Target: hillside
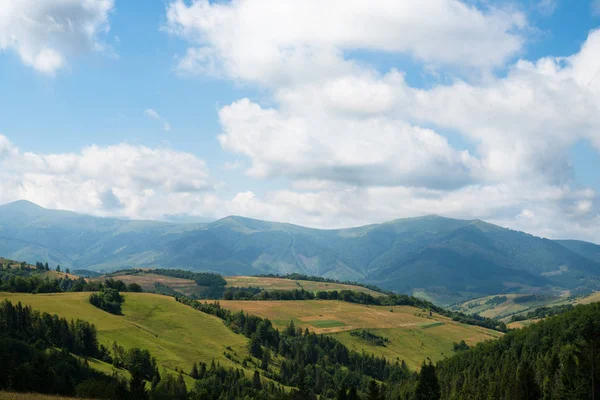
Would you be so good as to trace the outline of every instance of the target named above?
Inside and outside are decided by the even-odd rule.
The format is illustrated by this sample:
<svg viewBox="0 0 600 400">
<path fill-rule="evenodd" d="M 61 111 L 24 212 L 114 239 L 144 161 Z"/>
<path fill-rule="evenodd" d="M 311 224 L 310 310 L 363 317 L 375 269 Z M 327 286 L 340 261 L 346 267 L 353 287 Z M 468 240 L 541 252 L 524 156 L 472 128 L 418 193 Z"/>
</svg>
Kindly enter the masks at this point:
<svg viewBox="0 0 600 400">
<path fill-rule="evenodd" d="M 475 399 L 494 398 L 517 399 L 594 399 L 600 391 L 600 371 L 597 367 L 600 362 L 600 354 L 598 350 L 600 343 L 600 304 L 596 303 L 588 305 L 581 305 L 563 314 L 549 318 L 536 324 L 511 332 L 498 340 L 486 342 L 437 364 L 437 374 L 443 399 Z"/>
<path fill-rule="evenodd" d="M 560 313 L 564 312 L 569 307 L 594 303 L 600 301 L 600 292 L 594 292 L 590 294 L 573 296 L 565 294 L 565 295 L 558 297 L 539 295 L 520 295 L 512 294 L 488 296 L 454 305 L 449 309 L 469 314 L 477 314 L 484 317 L 501 320 L 508 324 L 508 328 L 521 328 L 540 321 L 544 316 L 540 317 L 540 311 L 549 311 L 556 310 Z M 517 322 L 512 318 L 520 318 Z"/>
<path fill-rule="evenodd" d="M 172 372 L 177 368 L 188 371 L 193 363 L 201 361 L 209 364 L 213 359 L 223 365 L 232 367 L 236 365 L 224 356 L 225 347 L 229 345 L 241 360 L 247 355 L 247 338 L 235 334 L 223 325 L 219 319 L 196 311 L 186 306 L 176 302 L 173 298 L 145 293 L 126 293 L 123 308 L 123 316 L 112 315 L 93 306 L 88 301 L 89 293 L 32 294 L 12 293 L 0 293 L 1 301 L 6 298 L 14 303 L 21 302 L 25 305 L 29 305 L 35 310 L 56 314 L 67 319 L 82 318 L 96 325 L 100 343 L 110 348 L 115 340 L 126 349 L 136 347 L 149 350 L 156 359 L 160 368 Z"/>
<path fill-rule="evenodd" d="M 470 345 L 502 336 L 499 332 L 475 326 L 462 324 L 435 313 L 431 316 L 422 310 L 414 307 L 404 306 L 385 307 L 354 304 L 338 301 L 219 301 L 222 307 L 236 311 L 240 311 L 270 319 L 276 328 L 283 329 L 292 321 L 298 326 L 318 333 L 331 334 L 351 349 L 368 352 L 394 360 L 404 360 L 413 369 L 419 368 L 423 360 L 428 357 L 436 361 L 452 354 L 453 343 L 463 340 Z M 353 336 L 350 331 L 366 329 L 390 340 L 386 346 L 377 346 Z"/>
<path fill-rule="evenodd" d="M 72 268 L 108 271 L 132 267 L 156 267 L 214 271 L 226 275 L 244 275 L 297 273 L 372 283 L 388 290 L 415 294 L 441 304 L 449 304 L 497 293 L 529 293 L 540 291 L 550 294 L 559 294 L 561 290 L 584 288 L 596 289 L 599 285 L 600 265 L 590 250 L 594 245 L 574 246 L 569 243 L 553 241 L 506 229 L 477 220 L 461 220 L 432 216 L 396 220 L 386 223 L 341 230 L 321 230 L 238 217 L 229 217 L 209 224 L 178 224 L 143 221 L 125 221 L 92 217 L 63 211 L 48 210 L 24 201 L 0 206 L 0 255 L 30 262 L 43 261 Z"/>
<path fill-rule="evenodd" d="M 350 290 L 365 293 L 374 296 L 381 296 L 384 294 L 361 286 L 340 283 L 336 282 L 324 282 L 308 280 L 273 277 L 239 276 L 226 276 L 224 278 L 227 283 L 224 289 L 237 288 L 256 288 L 271 291 L 287 291 L 303 289 L 310 292 L 342 290 Z M 201 294 L 202 286 L 198 285 L 194 280 L 162 275 L 156 273 L 151 269 L 145 270 L 127 270 L 107 275 L 89 279 L 93 281 L 103 282 L 108 276 L 122 281 L 126 284 L 137 283 L 147 292 L 153 292 L 158 291 L 156 285 L 158 284 L 169 288 L 183 295 L 192 296 Z"/>
</svg>

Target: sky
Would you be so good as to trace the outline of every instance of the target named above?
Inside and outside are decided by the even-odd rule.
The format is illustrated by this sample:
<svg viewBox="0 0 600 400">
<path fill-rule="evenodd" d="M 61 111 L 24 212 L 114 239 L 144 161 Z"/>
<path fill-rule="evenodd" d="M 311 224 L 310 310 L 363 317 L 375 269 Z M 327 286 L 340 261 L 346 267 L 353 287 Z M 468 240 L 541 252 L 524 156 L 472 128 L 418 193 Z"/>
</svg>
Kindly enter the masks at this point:
<svg viewBox="0 0 600 400">
<path fill-rule="evenodd" d="M 341 228 L 429 214 L 458 218 L 479 219 L 544 237 L 600 240 L 600 1 L 535 0 L 509 1 L 477 0 L 324 0 L 222 0 L 149 0 L 142 2 L 115 0 L 0 0 L 0 204 L 25 199 L 49 208 L 120 218 L 207 222 L 233 214 L 320 228 Z"/>
</svg>

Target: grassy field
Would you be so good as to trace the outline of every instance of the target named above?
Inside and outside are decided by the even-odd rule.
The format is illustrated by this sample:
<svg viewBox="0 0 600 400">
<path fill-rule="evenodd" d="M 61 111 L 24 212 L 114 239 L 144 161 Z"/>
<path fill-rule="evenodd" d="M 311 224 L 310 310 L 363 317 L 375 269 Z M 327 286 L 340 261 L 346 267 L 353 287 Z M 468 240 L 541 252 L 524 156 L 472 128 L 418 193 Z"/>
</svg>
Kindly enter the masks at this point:
<svg viewBox="0 0 600 400">
<path fill-rule="evenodd" d="M 237 359 L 242 360 L 247 354 L 247 339 L 230 331 L 218 318 L 201 313 L 189 307 L 176 302 L 173 298 L 145 293 L 126 293 L 123 307 L 123 316 L 115 316 L 92 306 L 88 302 L 89 293 L 33 294 L 0 293 L 0 300 L 7 298 L 15 303 L 20 301 L 24 304 L 31 305 L 33 309 L 59 315 L 68 319 L 78 318 L 86 320 L 96 325 L 100 342 L 110 348 L 114 340 L 126 348 L 138 347 L 149 350 L 160 366 L 172 373 L 176 367 L 188 372 L 194 362 L 202 361 L 209 363 L 213 360 L 227 366 L 238 366 L 224 356 L 225 347 L 230 346 Z M 109 365 L 99 366 L 91 365 L 101 370 L 113 367 Z"/>
<path fill-rule="evenodd" d="M 266 290 L 285 290 L 304 289 L 311 292 L 341 290 L 352 290 L 370 294 L 374 296 L 381 296 L 381 293 L 359 286 L 349 285 L 337 283 L 318 282 L 277 278 L 242 276 L 231 276 L 223 278 L 227 281 L 227 287 L 257 287 Z M 195 281 L 186 279 L 164 276 L 152 273 L 150 269 L 145 272 L 138 272 L 131 274 L 125 272 L 111 276 L 116 280 L 122 280 L 125 284 L 137 283 L 142 286 L 144 291 L 155 291 L 154 283 L 160 283 L 171 288 L 176 291 L 189 296 L 197 294 L 201 286 L 198 286 Z M 103 282 L 107 277 L 103 277 L 93 278 L 89 280 Z"/>
<path fill-rule="evenodd" d="M 520 297 L 527 296 L 522 294 L 511 294 L 501 295 L 507 298 L 504 302 L 497 304 L 487 304 L 486 302 L 496 296 L 489 296 L 476 299 L 454 306 L 452 309 L 468 313 L 477 313 L 483 316 L 500 319 L 506 323 L 508 328 L 513 329 L 517 329 L 528 326 L 541 320 L 539 319 L 527 320 L 511 322 L 512 315 L 525 315 L 541 307 L 550 307 L 566 305 L 570 304 L 574 306 L 580 304 L 588 304 L 600 301 L 600 292 L 596 292 L 585 296 L 572 297 L 567 293 L 563 296 L 554 298 L 550 297 L 544 300 L 537 299 L 520 303 L 516 303 L 514 300 Z"/>
<path fill-rule="evenodd" d="M 548 297 L 544 299 L 532 299 L 531 301 L 517 302 L 515 300 L 530 295 L 518 294 L 503 294 L 505 295 L 488 296 L 468 301 L 453 307 L 451 309 L 471 314 L 478 314 L 485 317 L 502 319 L 508 316 L 529 310 L 529 311 L 540 307 L 553 304 L 559 302 L 560 298 L 556 297 Z M 506 300 L 498 304 L 486 303 L 495 297 L 506 297 Z"/>
<path fill-rule="evenodd" d="M 431 317 L 420 309 L 406 306 L 384 307 L 360 305 L 338 301 L 313 301 L 220 301 L 221 306 L 237 311 L 242 310 L 248 313 L 271 319 L 276 327 L 284 328 L 292 319 L 296 325 L 316 332 L 333 335 L 349 347 L 359 351 L 363 350 L 392 359 L 404 359 L 411 368 L 418 368 L 427 356 L 435 361 L 452 354 L 452 344 L 463 340 L 470 345 L 501 336 L 501 333 L 478 327 L 457 323 L 446 317 L 434 313 Z M 374 346 L 351 335 L 349 331 L 356 329 L 367 329 L 387 338 L 391 341 L 386 347 Z"/>
<path fill-rule="evenodd" d="M 352 349 L 359 351 L 364 351 L 385 357 L 390 360 L 404 360 L 408 366 L 414 369 L 419 369 L 423 361 L 428 357 L 435 362 L 454 354 L 452 348 L 454 343 L 463 340 L 471 346 L 485 340 L 493 339 L 502 335 L 498 332 L 473 329 L 469 327 L 444 323 L 439 323 L 428 326 L 408 328 L 369 329 L 370 331 L 389 340 L 385 347 L 373 345 L 347 332 L 340 332 L 332 335 Z"/>
<path fill-rule="evenodd" d="M 159 283 L 169 287 L 183 294 L 190 296 L 196 293 L 201 287 L 197 285 L 195 281 L 191 280 L 172 277 L 149 273 L 138 273 L 134 274 L 126 274 L 113 276 L 113 279 L 122 281 L 126 284 L 137 283 L 141 286 L 144 291 L 148 291 L 150 292 L 155 290 L 155 283 Z M 103 282 L 107 277 L 91 278 L 90 281 L 98 281 Z"/>
<path fill-rule="evenodd" d="M 230 276 L 225 278 L 227 282 L 227 287 L 256 287 L 268 290 L 285 290 L 304 289 L 311 292 L 341 290 L 351 290 L 370 294 L 374 296 L 381 296 L 381 293 L 359 286 L 349 285 L 338 283 L 320 282 L 301 280 L 296 280 L 281 278 L 260 277 L 246 276 Z"/>
</svg>

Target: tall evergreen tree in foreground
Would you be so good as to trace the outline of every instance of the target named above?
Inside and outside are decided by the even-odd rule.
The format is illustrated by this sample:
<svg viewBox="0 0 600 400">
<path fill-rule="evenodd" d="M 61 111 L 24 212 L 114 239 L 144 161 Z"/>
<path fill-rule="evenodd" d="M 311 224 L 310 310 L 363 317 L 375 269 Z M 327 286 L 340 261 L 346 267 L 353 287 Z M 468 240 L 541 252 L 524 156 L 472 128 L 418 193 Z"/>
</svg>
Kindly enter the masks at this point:
<svg viewBox="0 0 600 400">
<path fill-rule="evenodd" d="M 415 394 L 415 400 L 438 400 L 441 396 L 441 392 L 436 373 L 435 368 L 430 359 L 427 363 L 423 362 L 419 375 Z"/>
</svg>

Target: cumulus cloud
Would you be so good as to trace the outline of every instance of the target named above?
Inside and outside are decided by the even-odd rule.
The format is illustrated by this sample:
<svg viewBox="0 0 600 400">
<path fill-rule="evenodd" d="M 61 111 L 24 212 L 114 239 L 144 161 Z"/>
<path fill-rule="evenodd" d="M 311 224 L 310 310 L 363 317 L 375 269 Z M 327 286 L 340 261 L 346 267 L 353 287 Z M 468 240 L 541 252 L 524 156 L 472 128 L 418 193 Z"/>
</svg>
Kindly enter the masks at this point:
<svg viewBox="0 0 600 400">
<path fill-rule="evenodd" d="M 166 132 L 170 131 L 171 127 L 167 120 L 162 117 L 158 112 L 153 109 L 146 109 L 143 114 L 147 116 L 147 117 L 157 121 L 162 125 L 162 129 Z"/>
<path fill-rule="evenodd" d="M 276 85 L 291 81 L 314 80 L 316 76 L 327 77 L 350 71 L 358 66 L 344 56 L 346 51 L 363 50 L 407 54 L 426 63 L 481 68 L 490 68 L 500 66 L 522 48 L 523 40 L 517 31 L 527 26 L 526 19 L 522 13 L 492 8 L 485 11 L 456 0 L 437 0 L 422 2 L 407 0 L 391 0 L 379 1 L 376 6 L 365 0 L 330 1 L 325 8 L 322 2 L 315 0 L 296 2 L 287 1 L 245 0 L 224 3 L 195 0 L 188 5 L 182 0 L 170 2 L 167 11 L 167 30 L 188 40 L 192 45 L 181 59 L 179 69 L 187 73 L 222 74 L 235 79 L 254 81 L 267 85 Z"/>
<path fill-rule="evenodd" d="M 272 109 L 266 109 L 244 98 L 220 110 L 220 120 L 225 132 L 218 137 L 224 149 L 246 155 L 252 160 L 252 167 L 247 171 L 249 175 L 262 178 L 282 175 L 297 179 L 307 179 L 315 177 L 325 180 L 361 185 L 452 187 L 460 186 L 474 179 L 472 169 L 477 167 L 477 161 L 465 151 L 461 152 L 453 149 L 444 137 L 430 130 L 414 127 L 401 121 L 384 118 L 371 118 L 364 120 L 348 118 L 332 118 L 327 115 L 312 115 L 288 114 Z"/>
<path fill-rule="evenodd" d="M 17 53 L 23 63 L 45 74 L 52 75 L 67 65 L 69 57 L 85 52 L 102 50 L 104 46 L 98 38 L 109 30 L 108 16 L 114 5 L 112 0 L 21 0 L 19 1 L 2 1 L 0 16 L 0 50 L 11 50 Z"/>
<path fill-rule="evenodd" d="M 265 105 L 243 98 L 221 108 L 219 115 L 222 131 L 218 138 L 223 149 L 247 157 L 246 175 L 259 179 L 286 178 L 291 185 L 259 196 L 251 192 L 238 193 L 229 200 L 212 199 L 229 212 L 322 227 L 347 226 L 431 213 L 464 218 L 479 218 L 550 237 L 577 237 L 599 241 L 600 200 L 596 192 L 577 183 L 568 153 L 574 144 L 584 140 L 600 149 L 600 31 L 592 31 L 579 52 L 569 57 L 548 57 L 533 61 L 517 60 L 528 26 L 527 18 L 516 9 L 476 8 L 473 2 L 437 0 L 432 2 L 386 1 L 370 8 L 365 1 L 333 2 L 326 13 L 317 1 L 272 3 L 259 0 L 220 2 L 173 0 L 167 9 L 167 30 L 187 40 L 189 47 L 177 66 L 181 72 L 214 76 L 259 85 L 270 95 Z M 355 57 L 355 51 L 410 55 L 426 71 L 439 69 L 452 79 L 423 88 L 410 87 L 401 70 L 380 71 Z M 556 7 L 556 0 L 534 2 L 540 12 L 551 14 Z M 485 71 L 478 79 L 461 72 L 465 69 Z M 461 148 L 447 138 L 450 134 L 460 137 Z M 507 74 L 494 75 L 494 67 L 503 67 Z"/>
<path fill-rule="evenodd" d="M 15 148 L 5 136 L 0 136 L 0 203 L 21 199 L 26 199 L 51 208 L 60 208 L 101 215 L 116 215 L 135 218 L 159 218 L 174 211 L 172 204 L 185 203 L 189 211 L 215 186 L 204 161 L 190 154 L 162 148 L 152 148 L 122 144 L 107 147 L 89 146 L 76 153 L 44 154 L 21 151 Z"/>
</svg>

